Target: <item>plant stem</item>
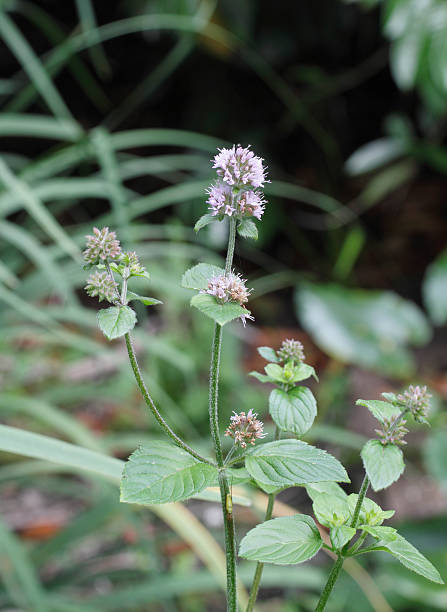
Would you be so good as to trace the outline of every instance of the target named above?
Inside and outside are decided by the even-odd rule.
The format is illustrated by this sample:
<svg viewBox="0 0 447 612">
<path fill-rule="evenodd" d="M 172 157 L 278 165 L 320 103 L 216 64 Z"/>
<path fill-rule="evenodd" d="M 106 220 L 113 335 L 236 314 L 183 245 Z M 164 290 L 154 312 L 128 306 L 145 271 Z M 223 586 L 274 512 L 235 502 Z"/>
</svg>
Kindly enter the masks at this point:
<svg viewBox="0 0 447 612">
<path fill-rule="evenodd" d="M 221 348 L 222 342 L 222 327 L 217 323 L 215 323 L 211 356 L 209 390 L 209 411 L 210 427 L 215 449 L 217 464 L 219 467 L 223 467 L 223 456 L 219 430 L 218 407 L 218 390 Z"/>
<path fill-rule="evenodd" d="M 315 610 L 315 612 L 321 612 L 323 611 L 340 572 L 344 561 L 344 558 L 342 554 L 339 554 L 330 574 L 322 594 Z"/>
<path fill-rule="evenodd" d="M 186 444 L 185 442 L 178 437 L 162 417 L 150 395 L 143 379 L 136 357 L 129 332 L 125 336 L 126 345 L 131 366 L 138 386 L 146 404 L 150 409 L 156 420 L 165 432 L 174 442 L 178 446 L 200 461 L 211 465 L 215 464 L 210 460 L 203 457 Z"/>
<path fill-rule="evenodd" d="M 226 258 L 225 271 L 225 275 L 227 275 L 231 272 L 231 268 L 233 260 L 235 244 L 236 234 L 236 219 L 230 216 L 229 227 L 229 234 L 227 254 Z"/>
<path fill-rule="evenodd" d="M 236 550 L 234 521 L 232 509 L 231 492 L 225 469 L 219 430 L 218 405 L 218 392 L 221 346 L 222 346 L 222 327 L 216 323 L 214 329 L 210 368 L 209 403 L 209 411 L 210 427 L 216 455 L 216 459 L 219 470 L 219 481 L 224 525 L 227 581 L 227 612 L 237 612 L 236 565 Z M 230 273 L 234 254 L 236 231 L 236 219 L 230 218 L 229 234 L 225 270 L 226 276 Z"/>
<path fill-rule="evenodd" d="M 316 608 L 314 612 L 322 612 L 325 607 L 332 590 L 337 580 L 345 559 L 345 549 L 347 544 L 338 555 L 329 576 L 326 584 Z M 350 525 L 351 527 L 356 528 L 358 523 L 361 508 L 370 483 L 368 476 L 365 474 L 358 496 L 358 499 Z"/>
<path fill-rule="evenodd" d="M 263 571 L 264 563 L 258 561 L 256 568 L 250 593 L 249 600 L 247 605 L 246 612 L 252 612 L 254 608 L 256 601 L 262 576 Z M 272 516 L 275 498 L 277 494 L 273 493 L 268 496 L 268 503 L 265 516 L 264 522 L 270 520 Z M 280 437 L 280 430 L 276 425 L 275 434 L 275 440 L 278 440 Z"/>
</svg>

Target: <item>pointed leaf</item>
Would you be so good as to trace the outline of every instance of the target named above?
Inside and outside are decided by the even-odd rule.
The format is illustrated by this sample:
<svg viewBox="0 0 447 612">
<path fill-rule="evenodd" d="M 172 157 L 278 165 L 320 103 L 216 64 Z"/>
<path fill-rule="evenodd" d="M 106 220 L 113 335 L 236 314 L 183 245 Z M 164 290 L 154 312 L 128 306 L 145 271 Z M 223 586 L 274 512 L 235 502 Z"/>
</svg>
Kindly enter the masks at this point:
<svg viewBox="0 0 447 612">
<path fill-rule="evenodd" d="M 250 219 L 242 219 L 239 223 L 237 227 L 237 231 L 240 236 L 246 238 L 257 240 L 258 238 L 258 230 L 256 224 Z"/>
<path fill-rule="evenodd" d="M 234 319 L 250 315 L 250 311 L 236 303 L 227 302 L 222 304 L 218 303 L 214 297 L 208 294 L 197 294 L 191 300 L 191 306 L 193 306 L 222 326 Z"/>
<path fill-rule="evenodd" d="M 99 326 L 104 335 L 110 340 L 117 338 L 124 335 L 133 329 L 137 320 L 135 312 L 129 306 L 119 306 L 100 310 L 97 315 Z"/>
<path fill-rule="evenodd" d="M 131 301 L 136 300 L 141 302 L 145 305 L 149 306 L 154 305 L 163 304 L 163 302 L 157 299 L 149 297 L 143 296 L 141 296 L 131 291 L 127 291 L 127 298 Z"/>
<path fill-rule="evenodd" d="M 310 516 L 304 515 L 294 515 L 296 516 L 278 518 L 264 522 L 253 529 L 243 538 L 240 546 L 239 555 L 247 559 L 281 565 L 301 563 L 313 557 L 320 549 L 323 543 L 316 524 Z"/>
<path fill-rule="evenodd" d="M 266 443 L 250 451 L 246 458 L 246 466 L 248 471 L 261 488 L 272 487 L 283 488 L 313 482 L 337 481 L 350 482 L 344 468 L 333 456 L 322 450 L 298 440 L 291 439 Z"/>
<path fill-rule="evenodd" d="M 363 406 L 367 407 L 373 416 L 378 420 L 383 423 L 385 419 L 392 419 L 399 415 L 401 411 L 399 407 L 393 405 L 388 402 L 379 400 L 367 400 L 359 399 L 356 401 L 356 405 Z"/>
<path fill-rule="evenodd" d="M 436 583 L 444 584 L 444 581 L 435 567 L 411 544 L 395 530 L 385 527 L 369 527 L 364 530 L 380 540 L 378 546 L 384 546 L 388 552 L 394 556 L 399 562 L 412 571 Z"/>
<path fill-rule="evenodd" d="M 401 449 L 394 445 L 384 445 L 378 440 L 369 440 L 362 449 L 361 455 L 366 472 L 371 482 L 372 488 L 376 491 L 386 488 L 398 479 L 403 472 L 405 467 Z"/>
<path fill-rule="evenodd" d="M 203 290 L 208 288 L 208 282 L 211 278 L 225 274 L 225 270 L 217 266 L 204 263 L 200 263 L 189 269 L 182 275 L 181 286 L 188 289 Z"/>
<path fill-rule="evenodd" d="M 275 423 L 281 430 L 294 433 L 297 435 L 303 435 L 309 430 L 313 423 L 317 412 L 317 408 L 316 401 L 311 391 L 306 387 L 299 386 L 294 388 L 288 392 L 278 389 L 274 389 L 271 393 L 269 399 L 269 411 Z"/>
<path fill-rule="evenodd" d="M 354 536 L 356 532 L 356 529 L 348 526 L 349 525 L 339 525 L 341 526 L 332 527 L 330 530 L 330 536 L 332 544 L 335 550 L 339 550 L 343 548 Z"/>
<path fill-rule="evenodd" d="M 276 382 L 270 377 L 264 374 L 255 371 L 251 371 L 248 375 L 253 377 L 263 383 L 267 383 L 268 382 L 272 383 Z"/>
<path fill-rule="evenodd" d="M 265 346 L 264 346 L 256 348 L 258 352 L 266 361 L 274 363 L 278 363 L 279 359 L 276 352 L 273 348 Z"/>
<path fill-rule="evenodd" d="M 213 222 L 217 220 L 216 216 L 208 213 L 200 217 L 198 221 L 196 223 L 194 227 L 194 232 L 198 232 L 204 227 Z"/>
<path fill-rule="evenodd" d="M 125 465 L 121 482 L 121 502 L 145 504 L 161 504 L 184 500 L 201 491 L 215 481 L 217 470 L 212 466 L 200 462 L 185 451 L 174 445 L 163 441 L 157 441 L 139 448 L 131 455 Z"/>
</svg>

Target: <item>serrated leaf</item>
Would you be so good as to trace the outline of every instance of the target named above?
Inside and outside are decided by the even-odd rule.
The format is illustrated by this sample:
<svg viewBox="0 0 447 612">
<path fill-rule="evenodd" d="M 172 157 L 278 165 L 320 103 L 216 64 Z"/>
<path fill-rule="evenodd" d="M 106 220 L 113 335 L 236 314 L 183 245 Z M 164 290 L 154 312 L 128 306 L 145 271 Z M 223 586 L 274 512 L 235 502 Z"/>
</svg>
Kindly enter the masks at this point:
<svg viewBox="0 0 447 612">
<path fill-rule="evenodd" d="M 306 490 L 310 498 L 314 501 L 315 497 L 320 494 L 325 493 L 337 497 L 343 501 L 347 500 L 347 495 L 345 491 L 335 482 L 321 482 L 319 483 L 312 483 L 305 485 Z"/>
<path fill-rule="evenodd" d="M 216 216 L 209 213 L 200 217 L 196 223 L 194 227 L 194 232 L 198 232 L 204 227 L 217 220 Z"/>
<path fill-rule="evenodd" d="M 327 527 L 333 527 L 343 525 L 348 522 L 351 516 L 350 510 L 347 499 L 341 499 L 340 497 L 331 495 L 326 493 L 322 493 L 314 497 L 313 504 L 314 513 L 318 521 L 323 525 Z"/>
<path fill-rule="evenodd" d="M 317 413 L 317 406 L 316 401 L 311 391 L 306 387 L 299 386 L 294 388 L 287 392 L 280 389 L 274 389 L 271 393 L 269 399 L 269 411 L 275 423 L 281 430 L 294 433 L 297 435 L 303 435 L 309 430 L 313 423 Z"/>
<path fill-rule="evenodd" d="M 359 399 L 356 401 L 356 405 L 367 407 L 373 416 L 382 423 L 383 423 L 385 419 L 392 419 L 399 415 L 401 411 L 398 407 L 393 405 L 388 402 L 379 400 L 367 400 Z"/>
<path fill-rule="evenodd" d="M 332 544 L 334 549 L 339 550 L 343 548 L 354 536 L 356 532 L 356 529 L 348 526 L 349 525 L 341 525 L 330 528 L 330 536 Z"/>
<path fill-rule="evenodd" d="M 161 504 L 184 500 L 212 485 L 216 478 L 217 469 L 210 465 L 200 462 L 185 451 L 174 445 L 163 441 L 156 441 L 137 449 L 129 458 L 125 465 L 121 482 L 121 502 L 144 504 Z"/>
<path fill-rule="evenodd" d="M 97 315 L 99 326 L 104 335 L 110 340 L 123 336 L 134 328 L 137 320 L 135 312 L 129 306 L 118 306 L 100 310 Z"/>
<path fill-rule="evenodd" d="M 246 457 L 246 466 L 248 471 L 263 490 L 267 487 L 283 488 L 300 485 L 312 482 L 335 481 L 350 482 L 346 472 L 342 465 L 331 455 L 324 451 L 298 440 L 290 439 L 267 443 L 251 450 Z"/>
<path fill-rule="evenodd" d="M 365 527 L 365 531 L 379 539 L 378 546 L 384 546 L 388 552 L 394 556 L 400 563 L 412 571 L 436 583 L 444 584 L 444 581 L 435 567 L 419 551 L 394 529 L 387 527 Z"/>
<path fill-rule="evenodd" d="M 295 564 L 300 563 L 312 558 L 320 549 L 323 543 L 316 524 L 310 516 L 300 514 L 295 516 L 278 518 L 264 522 L 253 529 L 244 537 L 241 543 L 239 553 L 241 557 L 252 560 L 280 565 Z"/>
<path fill-rule="evenodd" d="M 221 304 L 217 302 L 215 298 L 208 294 L 199 294 L 192 297 L 190 304 L 209 317 L 222 326 L 227 323 L 237 318 L 250 315 L 250 311 L 246 309 L 238 304 L 229 302 Z"/>
<path fill-rule="evenodd" d="M 163 302 L 157 299 L 149 297 L 143 296 L 141 296 L 131 291 L 127 291 L 127 299 L 131 301 L 136 300 L 141 302 L 145 305 L 149 306 L 154 305 L 163 304 Z"/>
<path fill-rule="evenodd" d="M 276 352 L 273 348 L 265 346 L 262 346 L 257 348 L 258 353 L 266 360 L 269 362 L 274 363 L 278 363 L 279 359 Z"/>
<path fill-rule="evenodd" d="M 251 376 L 264 383 L 274 383 L 275 381 L 271 377 L 256 371 L 252 371 L 247 375 Z"/>
<path fill-rule="evenodd" d="M 257 240 L 258 238 L 258 230 L 256 224 L 252 220 L 248 219 L 243 219 L 238 223 L 237 230 L 238 234 L 242 237 Z"/>
<path fill-rule="evenodd" d="M 376 503 L 372 500 L 365 497 L 359 514 L 359 522 L 371 526 L 378 526 L 382 524 L 384 520 L 390 518 L 395 514 L 394 510 L 385 511 Z M 353 516 L 358 499 L 358 494 L 350 494 L 347 499 L 351 514 L 352 514 Z"/>
<path fill-rule="evenodd" d="M 398 479 L 403 472 L 405 467 L 401 449 L 394 445 L 384 445 L 378 440 L 369 440 L 362 449 L 361 454 L 365 470 L 371 482 L 372 488 L 376 491 L 386 488 Z"/>
<path fill-rule="evenodd" d="M 189 269 L 182 275 L 181 286 L 188 289 L 203 290 L 208 288 L 208 282 L 211 278 L 225 274 L 225 270 L 217 266 L 204 263 L 200 263 Z"/>
</svg>

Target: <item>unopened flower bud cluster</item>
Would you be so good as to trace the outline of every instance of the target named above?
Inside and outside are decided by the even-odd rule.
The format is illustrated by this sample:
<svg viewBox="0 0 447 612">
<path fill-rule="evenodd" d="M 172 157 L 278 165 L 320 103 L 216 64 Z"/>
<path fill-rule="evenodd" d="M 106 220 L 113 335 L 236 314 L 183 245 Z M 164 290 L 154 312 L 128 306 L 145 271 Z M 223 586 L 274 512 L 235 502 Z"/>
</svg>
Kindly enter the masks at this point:
<svg viewBox="0 0 447 612">
<path fill-rule="evenodd" d="M 245 448 L 249 445 L 254 445 L 256 440 L 264 437 L 263 428 L 263 423 L 257 418 L 257 414 L 250 410 L 246 415 L 245 412 L 235 413 L 230 418 L 230 424 L 225 432 L 225 436 L 228 436 L 234 439 L 234 444 Z"/>
<path fill-rule="evenodd" d="M 298 364 L 304 362 L 305 359 L 304 348 L 301 342 L 297 340 L 293 339 L 287 339 L 282 342 L 280 349 L 277 352 L 278 359 L 284 363 L 291 361 L 298 363 Z"/>
<path fill-rule="evenodd" d="M 263 159 L 257 156 L 250 150 L 250 146 L 244 148 L 239 145 L 234 145 L 230 149 L 222 148 L 214 158 L 213 165 L 220 179 L 208 189 L 208 206 L 213 216 L 226 216 L 239 218 L 250 217 L 261 219 L 265 208 L 265 202 L 262 192 L 258 189 L 263 187 L 266 180 L 266 170 L 263 164 Z"/>
<path fill-rule="evenodd" d="M 416 386 L 410 385 L 407 390 L 397 396 L 396 400 L 411 413 L 416 421 L 424 422 L 427 418 L 430 407 L 430 400 L 432 396 L 428 391 L 426 386 Z"/>
<path fill-rule="evenodd" d="M 84 259 L 88 264 L 97 265 L 109 261 L 118 260 L 122 253 L 119 240 L 117 240 L 116 233 L 105 227 L 100 230 L 94 226 L 93 231 L 93 235 L 86 236 L 87 242 L 87 247 L 83 253 Z"/>
<path fill-rule="evenodd" d="M 377 429 L 375 430 L 379 437 L 381 442 L 385 446 L 389 444 L 402 445 L 408 444 L 404 439 L 409 430 L 405 427 L 406 421 L 402 419 L 397 426 L 394 425 L 395 419 L 384 419 L 382 425 L 382 429 Z"/>
</svg>

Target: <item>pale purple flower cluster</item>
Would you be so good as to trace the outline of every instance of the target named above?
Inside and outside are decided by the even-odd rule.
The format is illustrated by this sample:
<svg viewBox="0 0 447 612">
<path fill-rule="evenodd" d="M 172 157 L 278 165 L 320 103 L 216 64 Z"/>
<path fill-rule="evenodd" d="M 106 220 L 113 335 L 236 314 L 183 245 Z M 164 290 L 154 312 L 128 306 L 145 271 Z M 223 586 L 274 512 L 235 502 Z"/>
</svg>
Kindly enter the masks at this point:
<svg viewBox="0 0 447 612">
<path fill-rule="evenodd" d="M 250 409 L 248 413 L 242 412 L 238 414 L 234 412 L 230 419 L 230 424 L 225 432 L 225 436 L 232 437 L 236 445 L 240 445 L 242 448 L 246 448 L 248 444 L 254 445 L 256 440 L 264 437 L 263 428 L 263 423 L 257 418 L 257 414 Z"/>
<path fill-rule="evenodd" d="M 122 256 L 120 261 L 121 265 L 125 266 L 128 270 L 129 276 L 141 274 L 147 270 L 141 264 L 138 256 L 135 251 L 126 251 Z"/>
<path fill-rule="evenodd" d="M 119 240 L 117 240 L 116 233 L 105 227 L 100 230 L 94 226 L 93 231 L 93 235 L 86 235 L 87 247 L 83 253 L 85 261 L 90 264 L 95 265 L 111 260 L 115 260 L 119 258 L 121 254 L 121 249 Z"/>
<path fill-rule="evenodd" d="M 85 289 L 88 295 L 92 297 L 98 297 L 100 302 L 104 299 L 112 303 L 116 297 L 116 288 L 114 283 L 106 271 L 96 271 L 88 277 Z"/>
<path fill-rule="evenodd" d="M 219 303 L 234 302 L 242 305 L 248 301 L 248 297 L 251 291 L 246 289 L 245 282 L 240 275 L 232 272 L 227 275 L 224 274 L 219 276 L 212 277 L 208 282 L 208 288 L 201 292 L 214 296 Z"/>
<path fill-rule="evenodd" d="M 213 168 L 217 169 L 217 173 L 222 179 L 226 183 L 231 186 L 242 187 L 249 185 L 255 188 L 262 187 L 266 181 L 266 170 L 263 165 L 263 159 L 254 155 L 249 146 L 244 148 L 239 145 L 234 145 L 231 149 L 222 148 L 214 158 Z"/>
<path fill-rule="evenodd" d="M 238 194 L 233 194 L 232 188 L 224 183 L 216 183 L 210 187 L 207 193 L 209 196 L 207 201 L 210 211 L 213 216 L 222 215 L 242 217 L 255 217 L 260 220 L 265 208 L 265 201 L 262 195 L 259 191 L 243 191 Z"/>
<path fill-rule="evenodd" d="M 217 173 L 221 180 L 211 186 L 208 190 L 208 206 L 213 216 L 223 216 L 236 217 L 240 220 L 244 217 L 254 217 L 260 220 L 265 208 L 265 201 L 262 194 L 257 188 L 263 187 L 266 180 L 266 171 L 263 165 L 263 160 L 252 152 L 249 147 L 243 148 L 239 145 L 235 145 L 230 149 L 220 149 L 213 161 L 213 168 L 217 168 Z"/>
</svg>

